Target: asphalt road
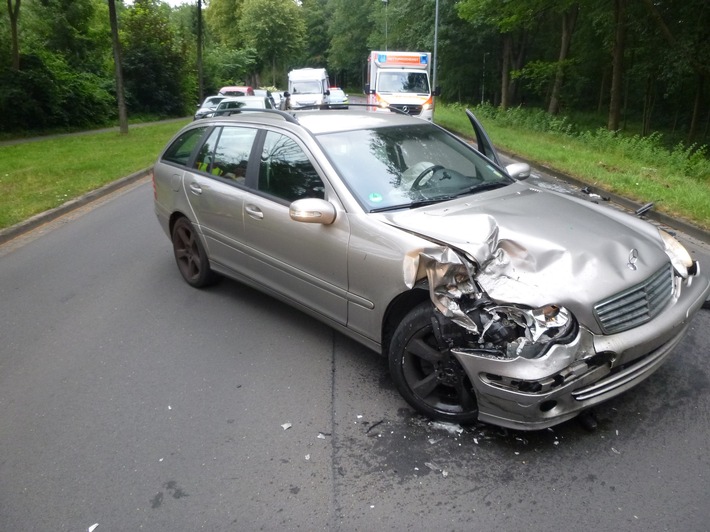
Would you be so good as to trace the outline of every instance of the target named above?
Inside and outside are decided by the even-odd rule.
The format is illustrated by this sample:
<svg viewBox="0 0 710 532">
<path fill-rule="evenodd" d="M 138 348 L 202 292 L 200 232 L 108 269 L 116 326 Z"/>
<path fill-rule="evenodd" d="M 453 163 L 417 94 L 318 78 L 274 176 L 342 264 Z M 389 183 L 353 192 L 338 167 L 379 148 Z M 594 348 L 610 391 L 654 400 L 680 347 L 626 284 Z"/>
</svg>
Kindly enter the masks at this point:
<svg viewBox="0 0 710 532">
<path fill-rule="evenodd" d="M 701 531 L 710 529 L 710 369 L 707 358 L 710 311 L 702 310 L 675 354 L 654 376 L 627 394 L 596 409 L 599 428 L 587 433 L 576 420 L 536 434 L 516 432 L 483 425 L 464 428 L 431 423 L 412 412 L 392 387 L 383 359 L 317 322 L 238 283 L 226 280 L 203 292 L 184 284 L 173 262 L 170 243 L 154 219 L 151 184 L 144 179 L 0 247 L 0 531 L 81 531 L 98 524 L 95 531 L 272 530 L 456 530 Z"/>
</svg>

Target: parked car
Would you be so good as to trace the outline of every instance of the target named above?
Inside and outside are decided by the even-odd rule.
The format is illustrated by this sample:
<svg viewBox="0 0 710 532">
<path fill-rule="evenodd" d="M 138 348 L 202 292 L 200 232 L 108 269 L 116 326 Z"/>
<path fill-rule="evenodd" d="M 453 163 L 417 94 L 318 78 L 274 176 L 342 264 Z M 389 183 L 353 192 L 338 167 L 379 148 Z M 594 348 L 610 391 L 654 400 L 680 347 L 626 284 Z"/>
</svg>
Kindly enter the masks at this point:
<svg viewBox="0 0 710 532">
<path fill-rule="evenodd" d="M 217 117 L 186 125 L 165 147 L 154 166 L 155 211 L 161 226 L 171 240 L 179 273 L 193 287 L 205 287 L 221 273 L 302 310 L 387 357 L 393 384 L 412 407 L 430 418 L 457 423 L 480 421 L 517 429 L 543 429 L 564 421 L 639 384 L 660 367 L 680 341 L 689 323 L 710 293 L 710 281 L 676 238 L 638 218 L 579 198 L 540 189 L 524 181 L 531 169 L 525 164 L 500 165 L 496 152 L 474 115 L 468 113 L 477 138 L 477 150 L 432 123 L 396 113 L 324 110 L 245 113 L 233 118 Z M 288 353 L 271 363 L 288 364 Z"/>
<path fill-rule="evenodd" d="M 218 105 L 216 109 L 206 116 L 212 117 L 217 116 L 229 116 L 233 114 L 240 113 L 242 109 L 271 109 L 273 108 L 269 99 L 265 97 L 257 96 L 241 96 L 237 97 L 225 97 Z"/>
<path fill-rule="evenodd" d="M 273 95 L 271 91 L 264 89 L 255 89 L 254 91 L 254 95 L 257 96 L 265 97 L 266 98 L 270 101 L 272 108 L 276 109 L 278 106 Z"/>
<path fill-rule="evenodd" d="M 329 104 L 330 108 L 343 108 L 347 109 L 349 104 L 348 95 L 341 89 L 337 87 L 330 87 L 330 93 Z"/>
<path fill-rule="evenodd" d="M 212 96 L 208 96 L 198 107 L 193 119 L 195 120 L 203 118 L 214 111 L 217 107 L 220 102 L 226 98 L 226 96 L 220 95 L 216 95 Z"/>
<path fill-rule="evenodd" d="M 225 86 L 220 89 L 219 92 L 220 95 L 231 96 L 254 96 L 255 94 L 253 88 L 249 86 Z"/>
</svg>

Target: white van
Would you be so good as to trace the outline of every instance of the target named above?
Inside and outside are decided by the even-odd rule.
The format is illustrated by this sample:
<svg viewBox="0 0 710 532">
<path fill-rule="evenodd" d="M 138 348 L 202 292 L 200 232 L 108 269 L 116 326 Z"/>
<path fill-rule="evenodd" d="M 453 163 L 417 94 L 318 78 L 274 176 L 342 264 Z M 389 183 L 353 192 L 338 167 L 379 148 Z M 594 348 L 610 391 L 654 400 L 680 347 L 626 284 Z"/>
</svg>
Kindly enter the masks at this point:
<svg viewBox="0 0 710 532">
<path fill-rule="evenodd" d="M 288 91 L 290 94 L 290 99 L 291 107 L 295 109 L 302 107 L 314 105 L 327 105 L 329 102 L 329 79 L 326 69 L 322 68 L 305 68 L 290 71 L 288 75 Z"/>
</svg>

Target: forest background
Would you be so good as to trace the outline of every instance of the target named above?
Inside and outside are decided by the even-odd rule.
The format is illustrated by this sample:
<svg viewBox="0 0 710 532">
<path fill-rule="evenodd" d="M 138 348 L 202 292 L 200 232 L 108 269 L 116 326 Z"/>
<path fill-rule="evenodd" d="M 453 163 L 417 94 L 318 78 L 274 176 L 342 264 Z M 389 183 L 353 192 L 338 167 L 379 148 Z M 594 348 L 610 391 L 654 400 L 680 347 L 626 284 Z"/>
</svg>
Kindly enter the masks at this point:
<svg viewBox="0 0 710 532">
<path fill-rule="evenodd" d="M 327 67 L 333 84 L 361 93 L 370 49 L 433 51 L 437 40 L 436 82 L 444 102 L 488 103 L 502 109 L 519 106 L 538 108 L 551 115 L 573 116 L 575 124 L 586 119 L 616 132 L 631 127 L 642 136 L 663 130 L 669 143 L 705 144 L 710 126 L 710 2 L 706 0 L 199 0 L 188 0 L 176 7 L 157 0 L 135 0 L 130 4 L 115 0 L 128 116 L 184 116 L 192 114 L 198 101 L 227 84 L 249 84 L 255 87 L 284 87 L 288 70 L 303 67 Z M 115 123 L 118 115 L 109 8 L 108 0 L 8 0 L 0 8 L 0 133 L 85 128 Z"/>
</svg>

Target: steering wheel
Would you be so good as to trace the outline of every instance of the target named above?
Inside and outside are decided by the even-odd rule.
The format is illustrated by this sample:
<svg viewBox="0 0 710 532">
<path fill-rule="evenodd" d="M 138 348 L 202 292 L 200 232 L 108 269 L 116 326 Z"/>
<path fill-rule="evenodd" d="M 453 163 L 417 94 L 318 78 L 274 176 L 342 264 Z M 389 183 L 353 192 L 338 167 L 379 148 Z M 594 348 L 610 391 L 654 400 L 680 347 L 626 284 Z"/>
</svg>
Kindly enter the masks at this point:
<svg viewBox="0 0 710 532">
<path fill-rule="evenodd" d="M 434 174 L 435 172 L 445 168 L 441 165 L 434 164 L 424 170 L 416 177 L 411 186 L 411 190 L 419 190 L 429 181 L 424 179 L 429 173 Z"/>
</svg>

